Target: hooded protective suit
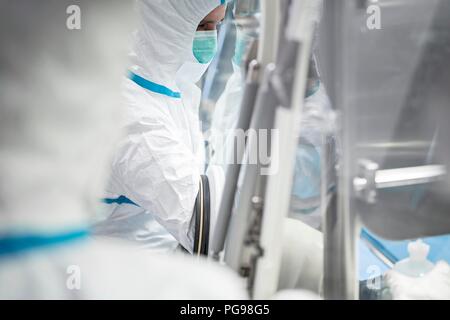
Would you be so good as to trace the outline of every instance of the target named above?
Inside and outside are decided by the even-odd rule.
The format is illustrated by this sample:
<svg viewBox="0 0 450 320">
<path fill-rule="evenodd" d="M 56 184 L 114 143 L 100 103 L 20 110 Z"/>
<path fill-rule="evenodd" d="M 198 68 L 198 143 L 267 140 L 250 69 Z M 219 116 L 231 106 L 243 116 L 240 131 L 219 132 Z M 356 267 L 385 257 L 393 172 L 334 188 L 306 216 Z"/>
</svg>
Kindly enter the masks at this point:
<svg viewBox="0 0 450 320">
<path fill-rule="evenodd" d="M 2 2 L 0 14 L 0 138 L 0 299 L 114 299 L 118 298 L 149 299 L 234 299 L 246 297 L 237 280 L 226 270 L 183 257 L 154 256 L 118 242 L 94 241 L 88 237 L 87 226 L 97 206 L 99 197 L 103 192 L 108 171 L 109 156 L 118 137 L 117 123 L 121 115 L 119 85 L 126 67 L 126 41 L 132 25 L 131 2 L 120 0 L 78 0 L 75 7 L 72 0 L 18 1 L 10 0 Z M 77 21 L 77 11 L 81 20 Z"/>
<path fill-rule="evenodd" d="M 199 190 L 199 180 L 205 169 L 204 156 L 204 141 L 201 133 L 199 119 L 199 107 L 201 92 L 196 85 L 209 65 L 199 63 L 193 55 L 193 40 L 198 25 L 203 18 L 214 9 L 225 2 L 225 0 L 143 0 L 137 2 L 137 8 L 140 15 L 140 21 L 134 36 L 133 51 L 131 55 L 132 65 L 130 69 L 132 76 L 126 80 L 124 89 L 127 108 L 127 116 L 123 124 L 128 134 L 119 144 L 112 166 L 112 176 L 107 195 L 109 206 L 107 219 L 95 225 L 96 235 L 114 236 L 140 242 L 144 247 L 165 251 L 175 249 L 179 243 L 190 252 L 193 247 L 193 209 Z"/>
</svg>

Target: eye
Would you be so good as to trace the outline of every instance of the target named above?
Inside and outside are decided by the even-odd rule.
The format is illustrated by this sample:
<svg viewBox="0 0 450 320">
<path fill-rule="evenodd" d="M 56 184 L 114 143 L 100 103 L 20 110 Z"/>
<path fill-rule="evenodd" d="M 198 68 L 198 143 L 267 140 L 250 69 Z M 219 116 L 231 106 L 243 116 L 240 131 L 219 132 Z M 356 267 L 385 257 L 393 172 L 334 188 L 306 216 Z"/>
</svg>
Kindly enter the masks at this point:
<svg viewBox="0 0 450 320">
<path fill-rule="evenodd" d="M 223 20 L 216 22 L 215 21 L 211 21 L 201 22 L 198 26 L 197 30 L 199 31 L 216 30 L 222 24 Z"/>
</svg>

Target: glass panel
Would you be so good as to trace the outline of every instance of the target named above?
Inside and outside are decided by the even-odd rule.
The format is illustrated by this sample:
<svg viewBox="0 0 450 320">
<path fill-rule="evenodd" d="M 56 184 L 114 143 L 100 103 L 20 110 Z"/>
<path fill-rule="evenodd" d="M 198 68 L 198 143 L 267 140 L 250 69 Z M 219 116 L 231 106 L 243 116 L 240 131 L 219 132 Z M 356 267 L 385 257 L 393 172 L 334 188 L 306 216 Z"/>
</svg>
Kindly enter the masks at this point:
<svg viewBox="0 0 450 320">
<path fill-rule="evenodd" d="M 216 151 L 224 146 L 227 136 L 236 125 L 243 96 L 246 67 L 251 59 L 257 54 L 250 49 L 256 48 L 259 35 L 259 21 L 260 17 L 259 0 L 240 0 L 228 5 L 226 18 L 219 31 L 219 50 L 204 79 L 202 89 L 203 94 L 200 113 L 203 124 L 202 128 L 208 142 L 207 151 L 207 159 L 210 164 L 226 165 L 225 160 L 216 154 L 224 155 L 228 153 L 224 150 Z"/>
<path fill-rule="evenodd" d="M 387 298 L 382 290 L 368 290 L 384 272 L 392 268 L 393 264 L 406 258 L 408 243 L 419 238 L 430 245 L 429 261 L 434 262 L 441 259 L 449 262 L 450 204 L 449 178 L 447 171 L 450 164 L 450 124 L 450 0 L 410 0 L 406 1 L 392 0 L 366 1 L 360 0 L 344 1 L 335 1 L 335 11 L 327 17 L 329 26 L 321 47 L 325 62 L 324 75 L 332 103 L 339 113 L 342 139 L 339 143 L 339 175 L 342 182 L 339 186 L 340 213 L 348 214 L 349 224 L 361 222 L 364 229 L 358 242 L 360 293 L 362 298 Z"/>
<path fill-rule="evenodd" d="M 447 144 L 448 126 L 442 119 L 449 116 L 449 95 L 448 91 L 450 18 L 449 1 L 398 1 L 379 1 L 382 29 L 353 33 L 355 37 L 350 43 L 348 51 L 352 72 L 348 74 L 348 94 L 344 102 L 348 106 L 345 116 L 350 129 L 349 145 L 354 146 L 349 150 L 351 176 L 361 176 L 360 160 L 368 160 L 378 165 L 379 170 L 418 167 L 430 165 L 447 165 L 449 152 Z M 388 238 L 400 239 L 444 233 L 448 231 L 449 218 L 446 213 L 449 206 L 442 196 L 448 181 L 408 185 L 400 183 L 391 187 L 376 186 L 376 199 L 372 200 L 362 197 L 355 198 L 354 207 L 363 220 L 373 231 Z M 387 178 L 404 179 L 404 175 L 395 176 L 392 171 Z M 422 169 L 418 168 L 413 171 L 419 174 Z M 367 23 L 362 19 L 354 23 Z"/>
<path fill-rule="evenodd" d="M 317 49 L 319 41 L 318 29 L 321 23 L 319 19 L 316 23 L 313 42 L 303 109 L 298 127 L 298 146 L 296 151 L 295 168 L 289 216 L 302 221 L 316 229 L 321 229 L 322 219 L 321 214 L 322 208 L 329 200 L 329 195 L 335 186 L 334 172 L 336 163 L 335 150 L 335 129 L 336 115 L 329 98 L 326 86 L 323 82 L 319 71 L 320 60 L 317 56 Z M 331 157 L 325 157 L 326 153 Z"/>
</svg>

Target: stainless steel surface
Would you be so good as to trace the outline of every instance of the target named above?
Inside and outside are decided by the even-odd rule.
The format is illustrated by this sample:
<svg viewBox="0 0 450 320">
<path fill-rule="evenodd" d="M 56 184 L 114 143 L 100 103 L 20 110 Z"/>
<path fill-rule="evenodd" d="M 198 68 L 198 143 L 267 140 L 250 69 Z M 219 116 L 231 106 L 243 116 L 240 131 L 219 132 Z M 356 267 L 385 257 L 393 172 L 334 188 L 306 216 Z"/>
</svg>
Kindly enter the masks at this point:
<svg viewBox="0 0 450 320">
<path fill-rule="evenodd" d="M 350 208 L 350 185 L 345 178 L 350 176 L 350 165 L 344 152 L 349 149 L 349 132 L 345 130 L 338 131 L 336 151 L 339 156 L 337 167 L 337 183 L 328 206 L 324 210 L 323 220 L 324 240 L 324 286 L 323 290 L 325 299 L 358 299 L 358 289 L 356 275 L 356 259 L 355 255 L 356 239 L 356 218 L 354 213 Z M 327 0 L 324 4 L 324 11 L 319 38 L 319 65 L 324 83 L 330 95 L 334 107 L 339 111 L 343 107 L 345 95 L 339 94 L 346 89 L 348 75 L 346 49 L 347 44 L 344 40 L 346 24 L 354 18 L 348 10 L 350 4 L 355 5 L 353 1 Z M 327 153 L 327 158 L 331 155 Z"/>
<path fill-rule="evenodd" d="M 252 200 L 255 196 L 263 198 L 265 190 L 263 180 L 265 180 L 261 173 L 262 164 L 258 160 L 255 164 L 245 158 L 241 168 L 237 186 L 235 202 L 232 212 L 229 230 L 227 236 L 225 250 L 225 261 L 229 266 L 243 275 L 248 276 L 250 271 L 253 257 L 253 243 L 246 240 L 250 229 L 259 221 L 261 212 L 254 210 Z M 275 70 L 274 64 L 269 64 L 264 72 L 263 81 L 260 85 L 259 88 L 250 125 L 250 129 L 255 133 L 262 129 L 269 130 L 273 127 L 274 115 L 277 104 L 277 100 L 270 85 L 270 80 Z M 248 138 L 245 157 L 253 154 L 257 154 L 258 146 L 259 142 L 258 135 L 252 134 Z"/>
<path fill-rule="evenodd" d="M 277 96 L 277 107 L 274 117 L 273 127 L 277 134 L 278 138 L 271 141 L 271 174 L 264 176 L 261 184 L 264 188 L 264 203 L 259 244 L 264 253 L 256 262 L 254 289 L 254 298 L 259 299 L 268 299 L 274 295 L 278 287 L 282 261 L 283 237 L 280 233 L 284 231 L 283 224 L 289 212 L 296 157 L 298 145 L 298 136 L 294 133 L 298 130 L 305 100 L 305 94 L 314 28 L 313 17 L 316 11 L 315 0 L 299 0 L 292 3 L 290 7 L 284 6 L 285 11 L 290 10 L 291 14 L 286 25 L 282 25 L 282 30 L 296 30 L 296 37 L 280 37 L 280 49 L 277 55 L 276 69 L 270 80 L 273 94 Z M 306 243 L 308 239 L 301 239 Z"/>
<path fill-rule="evenodd" d="M 236 148 L 235 163 L 227 165 L 227 175 L 221 202 L 212 244 L 212 254 L 215 259 L 219 259 L 219 254 L 224 248 L 225 240 L 229 227 L 233 205 L 235 200 L 237 185 L 240 172 L 243 155 L 244 155 L 245 145 L 232 145 Z M 253 111 L 259 84 L 258 82 L 260 70 L 260 66 L 255 59 L 250 65 L 250 69 L 248 74 L 241 108 L 242 112 L 240 113 L 236 128 L 245 132 L 248 130 Z M 236 144 L 240 143 L 245 144 L 244 141 L 240 141 L 237 139 Z"/>
</svg>

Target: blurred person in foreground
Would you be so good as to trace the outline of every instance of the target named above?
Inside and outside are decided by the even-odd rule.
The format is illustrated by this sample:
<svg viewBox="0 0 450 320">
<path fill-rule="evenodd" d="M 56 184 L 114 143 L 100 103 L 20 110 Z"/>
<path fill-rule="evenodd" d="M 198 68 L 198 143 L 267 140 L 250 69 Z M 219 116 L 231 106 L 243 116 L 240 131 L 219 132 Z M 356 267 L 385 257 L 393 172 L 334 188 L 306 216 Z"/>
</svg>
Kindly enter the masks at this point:
<svg viewBox="0 0 450 320">
<path fill-rule="evenodd" d="M 232 272 L 218 266 L 206 265 L 201 261 L 179 256 L 167 257 L 150 255 L 120 241 L 90 240 L 88 226 L 96 211 L 108 172 L 109 156 L 120 133 L 117 129 L 117 121 L 120 117 L 120 82 L 125 68 L 127 35 L 134 19 L 131 13 L 132 1 L 77 1 L 74 7 L 72 1 L 51 0 L 41 1 L 2 1 L 0 25 L 0 155 L 0 299 L 211 299 L 246 298 L 245 292 Z M 78 27 L 73 20 L 78 9 L 81 13 Z"/>
</svg>

